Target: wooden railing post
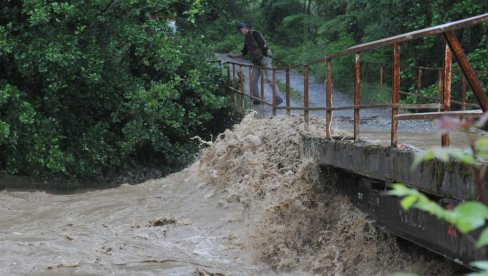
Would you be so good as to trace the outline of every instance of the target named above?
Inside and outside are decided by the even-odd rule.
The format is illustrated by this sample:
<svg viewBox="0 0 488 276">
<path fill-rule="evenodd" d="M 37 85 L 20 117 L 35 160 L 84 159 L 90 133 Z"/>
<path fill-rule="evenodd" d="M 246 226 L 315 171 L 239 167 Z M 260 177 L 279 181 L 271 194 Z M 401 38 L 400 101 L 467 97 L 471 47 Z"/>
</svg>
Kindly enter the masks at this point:
<svg viewBox="0 0 488 276">
<path fill-rule="evenodd" d="M 289 115 L 290 115 L 290 69 L 288 68 L 286 68 L 286 114 Z"/>
<path fill-rule="evenodd" d="M 331 111 L 333 101 L 332 96 L 332 75 L 331 62 L 330 60 L 326 60 L 326 71 L 327 69 L 326 76 L 326 109 L 327 107 L 326 114 L 326 138 L 331 140 L 332 136 L 331 124 L 332 118 L 332 109 Z"/>
<path fill-rule="evenodd" d="M 396 117 L 398 114 L 399 92 L 400 90 L 400 47 L 398 43 L 393 44 L 393 75 L 392 80 L 393 78 L 392 85 L 392 116 L 391 139 L 391 147 L 398 147 L 398 120 Z"/>
<path fill-rule="evenodd" d="M 360 115 L 359 111 L 360 112 L 359 108 L 360 102 L 360 80 L 361 76 L 360 59 L 360 55 L 356 53 L 355 58 L 355 72 L 354 93 L 354 140 L 355 142 L 359 142 L 359 135 Z"/>
<path fill-rule="evenodd" d="M 451 80 L 452 58 L 452 52 L 450 47 L 448 43 L 446 43 L 445 46 L 444 64 L 443 69 L 444 80 L 443 85 L 443 111 L 450 111 L 451 99 Z M 442 147 L 449 147 L 449 135 L 450 134 L 446 133 L 442 135 Z"/>
<path fill-rule="evenodd" d="M 306 126 L 307 127 L 308 127 L 309 119 L 309 73 L 309 69 L 308 65 L 304 65 L 304 118 Z"/>
</svg>

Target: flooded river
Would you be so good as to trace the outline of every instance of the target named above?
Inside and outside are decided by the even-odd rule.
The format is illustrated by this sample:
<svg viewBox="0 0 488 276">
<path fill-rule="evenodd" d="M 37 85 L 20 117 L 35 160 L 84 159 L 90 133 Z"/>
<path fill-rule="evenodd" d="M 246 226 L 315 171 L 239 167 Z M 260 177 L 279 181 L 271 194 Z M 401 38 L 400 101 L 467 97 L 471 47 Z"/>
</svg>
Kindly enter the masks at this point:
<svg viewBox="0 0 488 276">
<path fill-rule="evenodd" d="M 215 188 L 203 184 L 195 176 L 194 169 L 190 168 L 166 178 L 132 186 L 124 185 L 119 188 L 64 195 L 41 192 L 26 192 L 4 191 L 0 193 L 0 253 L 0 275 L 64 275 L 69 274 L 100 275 L 182 275 L 220 273 L 236 275 L 274 274 L 271 266 L 261 262 L 253 250 L 248 247 L 247 234 L 249 212 L 239 204 L 219 207 L 219 196 L 215 194 Z"/>
<path fill-rule="evenodd" d="M 395 272 L 414 272 L 423 275 L 454 275 L 463 270 L 459 266 L 377 229 L 345 198 L 335 194 L 318 177 L 318 169 L 313 162 L 302 155 L 301 133 L 305 132 L 302 118 L 291 117 L 257 120 L 250 114 L 234 129 L 210 144 L 202 153 L 198 161 L 185 170 L 161 179 L 155 179 L 136 185 L 123 185 L 116 188 L 61 194 L 38 191 L 21 191 L 5 190 L 0 193 L 0 275 L 390 275 Z M 307 132 L 323 133 L 323 126 L 319 119 L 312 118 Z"/>
</svg>

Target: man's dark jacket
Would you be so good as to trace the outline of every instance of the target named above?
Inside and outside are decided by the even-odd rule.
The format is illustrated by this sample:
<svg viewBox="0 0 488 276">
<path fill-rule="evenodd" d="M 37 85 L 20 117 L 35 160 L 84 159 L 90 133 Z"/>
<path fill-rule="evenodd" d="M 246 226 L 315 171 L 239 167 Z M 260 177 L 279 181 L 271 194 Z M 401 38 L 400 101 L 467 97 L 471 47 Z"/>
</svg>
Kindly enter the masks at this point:
<svg viewBox="0 0 488 276">
<path fill-rule="evenodd" d="M 262 34 L 254 30 L 250 30 L 245 36 L 245 41 L 244 46 L 242 50 L 242 54 L 244 55 L 248 53 L 250 54 L 250 58 L 253 63 L 259 64 L 263 57 L 271 57 L 271 52 L 266 41 L 262 35 Z"/>
</svg>

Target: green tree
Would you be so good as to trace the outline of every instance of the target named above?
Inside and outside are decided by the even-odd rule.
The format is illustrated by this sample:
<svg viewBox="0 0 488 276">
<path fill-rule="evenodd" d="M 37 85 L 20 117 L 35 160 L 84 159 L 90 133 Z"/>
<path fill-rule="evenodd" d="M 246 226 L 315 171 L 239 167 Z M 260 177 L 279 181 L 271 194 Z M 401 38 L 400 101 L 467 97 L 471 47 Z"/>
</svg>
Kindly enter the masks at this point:
<svg viewBox="0 0 488 276">
<path fill-rule="evenodd" d="M 212 53 L 206 46 L 205 40 L 188 29 L 173 35 L 167 25 L 167 19 L 175 17 L 184 26 L 204 15 L 206 6 L 200 1 L 165 1 L 143 0 L 119 1 L 102 0 L 84 1 L 65 1 L 12 0 L 0 2 L 0 168 L 4 173 L 43 176 L 93 177 L 137 165 L 149 165 L 169 170 L 183 164 L 192 150 L 191 137 L 206 131 L 225 102 L 221 85 L 220 69 L 211 66 Z"/>
</svg>

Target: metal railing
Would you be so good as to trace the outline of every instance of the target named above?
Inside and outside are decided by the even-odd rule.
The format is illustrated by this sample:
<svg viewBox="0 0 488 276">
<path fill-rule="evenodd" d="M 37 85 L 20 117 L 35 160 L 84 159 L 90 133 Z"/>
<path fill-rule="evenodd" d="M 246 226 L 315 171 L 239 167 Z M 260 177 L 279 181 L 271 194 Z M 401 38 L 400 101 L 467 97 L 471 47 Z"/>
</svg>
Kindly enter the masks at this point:
<svg viewBox="0 0 488 276">
<path fill-rule="evenodd" d="M 285 109 L 288 116 L 291 110 L 303 110 L 305 123 L 308 124 L 309 118 L 309 111 L 326 111 L 326 137 L 332 140 L 332 116 L 334 111 L 345 110 L 354 110 L 354 142 L 360 142 L 360 109 L 391 108 L 391 147 L 398 147 L 398 128 L 400 120 L 437 119 L 446 116 L 464 118 L 473 118 L 478 117 L 488 109 L 488 99 L 474 70 L 465 55 L 458 40 L 452 31 L 488 22 L 488 13 L 470 18 L 395 36 L 351 47 L 342 52 L 330 55 L 324 58 L 303 64 L 269 68 L 261 67 L 260 97 L 253 97 L 253 70 L 256 65 L 233 62 L 225 62 L 229 67 L 227 71 L 231 85 L 229 89 L 234 92 L 234 96 L 239 94 L 250 99 L 251 109 L 254 100 L 272 107 L 272 115 L 275 116 L 278 109 Z M 417 88 L 419 92 L 422 88 L 422 70 L 438 70 L 438 98 L 436 104 L 400 104 L 400 94 L 422 97 L 421 93 L 416 94 L 400 91 L 400 44 L 433 35 L 442 35 L 445 41 L 444 54 L 444 60 L 442 68 L 418 66 Z M 393 47 L 392 71 L 391 104 L 361 104 L 360 98 L 361 70 L 361 53 L 387 46 Z M 332 62 L 337 58 L 355 54 L 354 104 L 350 106 L 344 106 L 334 107 L 333 102 L 332 77 Z M 326 68 L 326 83 L 325 88 L 326 102 L 324 107 L 309 107 L 309 66 L 324 63 Z M 303 94 L 303 107 L 290 107 L 290 69 L 302 68 L 304 77 Z M 452 56 L 455 56 L 462 74 L 462 89 L 461 102 L 451 101 Z M 285 90 L 286 100 L 285 107 L 277 107 L 277 81 L 276 74 L 279 69 L 285 71 L 286 77 Z M 264 94 L 264 70 L 272 70 L 272 102 L 265 101 Z M 399 109 L 441 109 L 434 112 L 403 114 L 399 114 Z M 467 84 L 469 84 L 479 104 L 471 104 L 466 102 Z M 249 68 L 249 95 L 245 94 L 244 79 L 244 68 Z M 463 111 L 451 111 L 451 103 L 461 104 Z M 442 137 L 442 146 L 449 146 L 449 135 L 445 133 Z M 384 75 L 384 67 L 380 64 L 380 85 L 383 86 Z M 465 110 L 466 106 L 477 107 L 481 110 Z M 239 78 L 237 78 L 236 66 L 239 66 Z M 243 99 L 241 108 L 245 109 L 245 103 Z"/>
</svg>

